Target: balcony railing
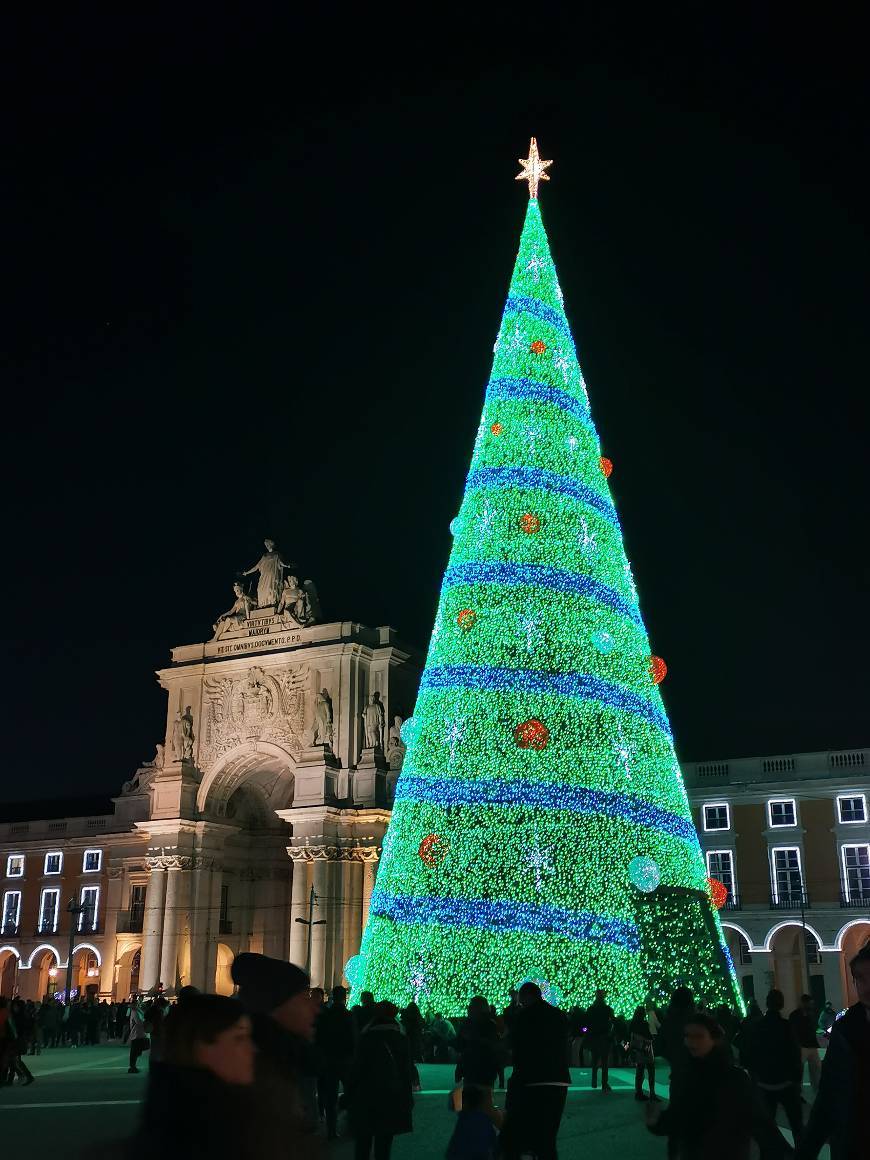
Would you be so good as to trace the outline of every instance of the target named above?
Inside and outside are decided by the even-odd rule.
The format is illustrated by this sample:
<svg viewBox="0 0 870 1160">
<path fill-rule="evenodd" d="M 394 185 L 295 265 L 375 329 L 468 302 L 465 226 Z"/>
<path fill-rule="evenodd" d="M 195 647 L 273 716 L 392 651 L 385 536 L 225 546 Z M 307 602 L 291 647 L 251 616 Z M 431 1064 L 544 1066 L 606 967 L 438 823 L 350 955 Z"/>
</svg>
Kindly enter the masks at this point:
<svg viewBox="0 0 870 1160">
<path fill-rule="evenodd" d="M 726 910 L 738 910 L 742 909 L 742 902 L 739 894 L 735 892 L 731 892 L 721 909 Z"/>
<path fill-rule="evenodd" d="M 120 913 L 117 918 L 116 933 L 141 933 L 143 929 L 144 915 L 142 911 L 129 911 L 131 912 Z"/>
<path fill-rule="evenodd" d="M 0 937 L 6 938 L 18 936 L 20 932 L 19 925 L 11 921 L 8 921 L 2 924 L 2 930 L 0 930 Z"/>
<path fill-rule="evenodd" d="M 840 898 L 840 907 L 848 909 L 870 909 L 870 893 L 858 893 L 852 892 L 848 895 L 845 891 L 841 891 Z"/>
<path fill-rule="evenodd" d="M 219 919 L 219 933 L 229 935 L 233 934 L 233 925 L 232 920 L 224 919 Z"/>
<path fill-rule="evenodd" d="M 789 892 L 780 892 L 778 897 L 770 896 L 770 908 L 776 910 L 798 910 L 810 908 L 810 901 L 806 891 L 793 891 Z"/>
</svg>

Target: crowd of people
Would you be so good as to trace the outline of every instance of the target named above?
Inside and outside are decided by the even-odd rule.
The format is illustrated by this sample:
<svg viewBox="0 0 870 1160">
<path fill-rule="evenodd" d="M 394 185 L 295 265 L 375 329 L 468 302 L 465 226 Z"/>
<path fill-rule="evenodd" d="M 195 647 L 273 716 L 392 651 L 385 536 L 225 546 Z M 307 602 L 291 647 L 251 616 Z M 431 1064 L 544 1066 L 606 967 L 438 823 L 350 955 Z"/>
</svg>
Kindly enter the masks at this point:
<svg viewBox="0 0 870 1160">
<path fill-rule="evenodd" d="M 629 1021 L 616 1016 L 602 989 L 588 1008 L 564 1012 L 546 1002 L 536 982 L 526 982 L 499 1013 L 481 996 L 473 997 L 462 1019 L 422 1013 L 414 1002 L 402 1010 L 365 992 L 352 1009 L 341 986 L 328 999 L 296 965 L 256 954 L 240 953 L 231 967 L 237 994 L 232 999 L 184 988 L 171 1006 L 162 995 L 132 998 L 120 1011 L 98 1014 L 98 1027 L 130 1044 L 130 1070 L 134 1072 L 143 1052 L 150 1052 L 149 1078 L 139 1133 L 123 1154 L 132 1160 L 183 1157 L 200 1150 L 214 1159 L 271 1156 L 315 1160 L 342 1125 L 354 1138 L 355 1160 L 389 1160 L 394 1137 L 413 1131 L 414 1092 L 420 1088 L 420 1062 L 450 1063 L 455 1084 L 447 1105 L 454 1119 L 447 1160 L 555 1159 L 557 1137 L 571 1080 L 569 1065 L 584 1066 L 588 1052 L 593 1088 L 608 1094 L 610 1067 L 632 1066 L 635 1074 L 635 1099 L 645 1104 L 647 1129 L 668 1139 L 668 1156 L 682 1160 L 747 1160 L 753 1138 L 764 1160 L 796 1153 L 801 1160 L 813 1160 L 828 1140 L 833 1160 L 853 1160 L 867 1154 L 870 1126 L 870 952 L 868 945 L 850 963 L 860 1001 L 838 1018 L 829 1006 L 817 1019 L 809 996 L 785 1019 L 783 993 L 772 989 L 762 1011 L 754 1002 L 744 1019 L 725 1007 L 709 1011 L 685 988 L 676 988 L 666 1009 L 638 1007 Z M 20 1075 L 25 1046 L 34 1041 L 35 1012 L 25 1004 L 0 1000 L 0 1039 L 5 1083 Z M 668 1063 L 667 1104 L 656 1090 L 656 1059 Z M 807 1121 L 801 1091 L 805 1067 L 815 1096 Z M 780 1132 L 774 1119 L 780 1106 L 790 1126 L 794 1148 Z M 503 1109 L 495 1102 L 511 1066 Z M 818 1050 L 820 1029 L 829 1044 L 823 1063 Z M 85 1044 L 90 1005 L 84 1002 Z"/>
</svg>

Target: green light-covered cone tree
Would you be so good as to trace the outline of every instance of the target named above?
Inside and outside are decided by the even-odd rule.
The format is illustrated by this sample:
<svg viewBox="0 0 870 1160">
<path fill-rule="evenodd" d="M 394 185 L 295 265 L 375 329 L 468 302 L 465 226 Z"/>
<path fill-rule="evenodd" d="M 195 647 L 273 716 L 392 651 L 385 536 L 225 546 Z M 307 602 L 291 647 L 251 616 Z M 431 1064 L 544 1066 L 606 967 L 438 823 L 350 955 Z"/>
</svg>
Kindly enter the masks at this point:
<svg viewBox="0 0 870 1160">
<path fill-rule="evenodd" d="M 354 990 L 458 1015 L 475 993 L 499 1005 L 524 978 L 539 978 L 554 1001 L 585 1004 L 602 985 L 624 1011 L 682 981 L 710 1001 L 741 1005 L 734 974 L 714 909 L 658 683 L 666 666 L 652 655 L 607 480 L 611 467 L 600 447 L 537 200 L 537 179 L 548 179 L 534 145 L 524 167 L 531 193 L 460 513 L 452 524 L 453 544 L 413 717 L 404 726 L 407 749 L 360 954 L 348 967 Z"/>
</svg>

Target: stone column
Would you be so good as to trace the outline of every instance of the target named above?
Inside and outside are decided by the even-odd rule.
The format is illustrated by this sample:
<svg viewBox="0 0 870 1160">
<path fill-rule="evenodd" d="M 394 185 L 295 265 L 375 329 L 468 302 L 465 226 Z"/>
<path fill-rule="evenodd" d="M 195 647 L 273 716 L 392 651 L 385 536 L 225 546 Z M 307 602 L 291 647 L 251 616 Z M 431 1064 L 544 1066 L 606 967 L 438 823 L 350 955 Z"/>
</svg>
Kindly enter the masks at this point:
<svg viewBox="0 0 870 1160">
<path fill-rule="evenodd" d="M 347 877 L 343 948 L 340 970 L 341 974 L 347 961 L 359 952 L 362 927 L 362 896 L 364 865 L 357 857 L 346 863 Z"/>
<path fill-rule="evenodd" d="M 216 863 L 212 870 L 210 883 L 205 971 L 205 985 L 208 992 L 214 992 L 216 981 L 217 950 L 220 939 L 219 925 L 220 919 L 221 890 L 223 879 L 223 867 Z"/>
<path fill-rule="evenodd" d="M 752 950 L 752 974 L 754 982 L 755 997 L 763 1009 L 765 997 L 774 984 L 774 966 L 772 953 Z"/>
<path fill-rule="evenodd" d="M 110 866 L 107 871 L 108 880 L 105 909 L 105 930 L 102 948 L 102 962 L 100 980 L 100 998 L 113 999 L 116 979 L 117 937 L 117 919 L 121 909 L 121 903 L 124 881 L 124 868 Z"/>
<path fill-rule="evenodd" d="M 327 918 L 328 878 L 329 863 L 326 856 L 326 851 L 322 849 L 320 857 L 315 858 L 313 865 L 313 885 L 316 898 L 313 915 L 314 921 Z M 325 973 L 326 927 L 322 924 L 310 927 L 311 949 L 311 980 L 313 986 L 323 986 Z"/>
<path fill-rule="evenodd" d="M 289 939 L 290 939 L 289 960 L 298 966 L 305 967 L 307 945 L 307 929 L 303 922 L 296 922 L 296 918 L 307 919 L 309 891 L 308 872 L 309 859 L 291 847 L 288 851 L 292 860 L 292 885 Z"/>
<path fill-rule="evenodd" d="M 180 934 L 186 929 L 189 906 L 190 880 L 189 870 L 192 859 L 184 857 L 176 857 L 168 860 L 164 912 L 163 936 L 160 963 L 160 979 L 166 989 L 175 988 L 178 981 L 178 963 Z"/>
<path fill-rule="evenodd" d="M 368 920 L 371 897 L 375 882 L 378 858 L 377 852 L 373 847 L 371 855 L 365 859 L 363 867 L 362 906 L 362 919 L 361 932 L 364 930 Z"/>
<path fill-rule="evenodd" d="M 190 983 L 204 991 L 212 989 L 207 985 L 206 972 L 207 947 L 209 924 L 209 909 L 211 897 L 211 880 L 214 861 L 212 857 L 199 855 L 192 860 L 194 868 L 191 875 L 191 889 L 192 903 L 191 926 Z"/>
<path fill-rule="evenodd" d="M 821 951 L 824 984 L 826 1000 L 831 1002 L 837 1011 L 849 1003 L 843 981 L 843 955 L 841 951 Z"/>
<path fill-rule="evenodd" d="M 163 926 L 166 873 L 162 860 L 158 858 L 145 859 L 150 871 L 150 875 L 146 891 L 143 925 L 143 946 L 141 956 L 139 983 L 139 991 L 149 991 L 159 980 L 159 973 L 161 962 L 161 946 Z"/>
</svg>

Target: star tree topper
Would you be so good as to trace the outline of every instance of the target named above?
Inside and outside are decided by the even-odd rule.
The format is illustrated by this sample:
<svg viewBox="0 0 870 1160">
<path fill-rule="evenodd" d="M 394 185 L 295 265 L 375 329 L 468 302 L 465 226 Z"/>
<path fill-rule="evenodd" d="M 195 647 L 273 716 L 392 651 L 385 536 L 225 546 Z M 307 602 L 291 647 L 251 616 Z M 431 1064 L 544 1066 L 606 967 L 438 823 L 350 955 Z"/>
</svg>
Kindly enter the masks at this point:
<svg viewBox="0 0 870 1160">
<path fill-rule="evenodd" d="M 539 155 L 536 138 L 532 137 L 530 141 L 529 157 L 525 159 L 518 159 L 519 163 L 523 168 L 521 173 L 517 175 L 515 180 L 527 180 L 529 184 L 529 199 L 537 199 L 539 181 L 546 181 L 551 179 L 545 170 L 553 164 L 552 160 L 541 160 Z"/>
</svg>

